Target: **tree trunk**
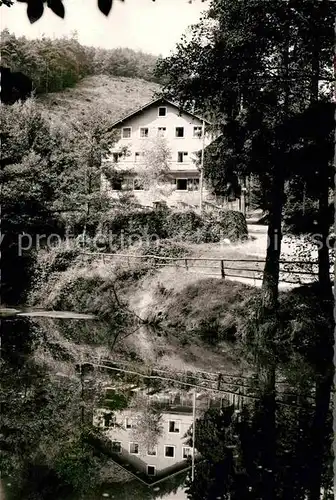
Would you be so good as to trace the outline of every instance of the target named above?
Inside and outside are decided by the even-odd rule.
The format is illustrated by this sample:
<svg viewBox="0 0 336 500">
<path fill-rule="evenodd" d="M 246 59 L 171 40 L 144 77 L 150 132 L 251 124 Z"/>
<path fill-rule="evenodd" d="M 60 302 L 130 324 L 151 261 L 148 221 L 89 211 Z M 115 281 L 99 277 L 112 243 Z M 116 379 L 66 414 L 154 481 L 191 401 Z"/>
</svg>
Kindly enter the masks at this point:
<svg viewBox="0 0 336 500">
<path fill-rule="evenodd" d="M 286 139 L 286 132 L 282 140 L 279 145 L 279 150 L 281 161 L 275 161 L 271 189 L 271 201 L 270 205 L 266 259 L 264 270 L 262 286 L 262 305 L 263 315 L 272 314 L 277 311 L 278 305 L 278 295 L 281 246 L 282 233 L 281 229 L 283 204 L 284 204 L 285 175 L 283 162 L 286 161 L 284 153 L 288 145 Z M 284 45 L 282 49 L 282 63 L 281 76 L 283 80 L 283 108 L 281 113 L 282 123 L 285 133 L 289 111 L 289 101 L 290 97 L 289 88 L 289 43 L 290 33 L 288 20 L 284 24 Z"/>
<path fill-rule="evenodd" d="M 319 174 L 320 180 L 319 205 L 319 231 L 322 238 L 321 247 L 318 251 L 318 277 L 321 290 L 325 296 L 332 297 L 332 285 L 330 277 L 330 260 L 329 249 L 327 245 L 329 230 L 329 190 L 328 165 L 322 165 Z"/>
<path fill-rule="evenodd" d="M 326 296 L 332 296 L 332 287 L 330 277 L 330 263 L 329 250 L 327 246 L 327 240 L 329 232 L 329 220 L 328 216 L 329 198 L 329 188 L 328 161 L 324 164 L 320 165 L 316 165 L 318 172 L 320 186 L 318 200 L 318 225 L 320 234 L 322 238 L 321 246 L 318 250 L 318 277 L 321 290 Z M 311 84 L 310 97 L 311 105 L 318 103 L 319 99 L 320 60 L 320 41 L 315 29 L 315 21 L 313 18 L 311 21 L 312 30 L 311 45 L 312 49 L 311 60 Z M 315 126 L 318 127 L 318 121 Z"/>
<path fill-rule="evenodd" d="M 282 234 L 281 229 L 284 189 L 284 178 L 281 171 L 273 176 L 272 202 L 269 211 L 269 220 L 267 238 L 267 243 L 266 260 L 263 274 L 262 291 L 262 307 L 265 312 L 270 312 L 276 310 L 278 302 L 278 291 L 280 266 L 279 262 L 281 250 L 281 244 Z"/>
<path fill-rule="evenodd" d="M 265 366 L 259 368 L 259 379 L 262 385 L 262 393 L 261 398 L 263 410 L 262 431 L 262 456 L 261 460 L 262 472 L 262 500 L 274 499 L 276 495 L 275 487 L 276 465 L 275 461 L 276 453 L 276 393 L 275 389 L 276 369 L 275 363 L 271 361 Z"/>
<path fill-rule="evenodd" d="M 323 375 L 318 376 L 316 383 L 315 408 L 315 411 L 311 435 L 312 443 L 312 452 L 310 474 L 310 483 L 309 500 L 320 500 L 322 483 L 323 462 L 324 446 L 326 437 L 328 432 L 327 425 L 327 421 L 330 403 L 330 398 L 333 379 L 333 373 L 332 366 L 329 366 Z"/>
</svg>

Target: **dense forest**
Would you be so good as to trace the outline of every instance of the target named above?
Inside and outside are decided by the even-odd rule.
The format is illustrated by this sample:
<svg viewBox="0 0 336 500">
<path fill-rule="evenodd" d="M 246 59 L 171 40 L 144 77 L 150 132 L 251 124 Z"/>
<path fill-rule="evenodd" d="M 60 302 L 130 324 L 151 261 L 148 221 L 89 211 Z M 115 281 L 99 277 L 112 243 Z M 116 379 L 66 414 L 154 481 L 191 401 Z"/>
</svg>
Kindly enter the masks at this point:
<svg viewBox="0 0 336 500">
<path fill-rule="evenodd" d="M 30 40 L 25 37 L 17 37 L 4 29 L 1 33 L 0 49 L 2 56 L 2 65 L 7 67 L 14 71 L 20 71 L 31 78 L 35 90 L 37 94 L 59 91 L 73 86 L 86 76 L 104 74 L 113 76 L 141 78 L 148 81 L 159 82 L 159 78 L 153 75 L 157 60 L 157 56 L 125 48 L 119 48 L 110 50 L 84 46 L 79 43 L 75 32 L 71 37 L 56 39 L 45 38 Z"/>
</svg>

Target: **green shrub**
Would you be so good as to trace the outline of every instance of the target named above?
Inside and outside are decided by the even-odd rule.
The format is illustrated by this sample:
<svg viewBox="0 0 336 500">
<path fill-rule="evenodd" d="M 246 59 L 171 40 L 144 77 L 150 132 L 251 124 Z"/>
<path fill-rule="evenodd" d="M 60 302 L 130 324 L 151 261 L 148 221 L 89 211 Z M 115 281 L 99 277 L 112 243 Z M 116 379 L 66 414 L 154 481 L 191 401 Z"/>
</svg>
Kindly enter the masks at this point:
<svg viewBox="0 0 336 500">
<path fill-rule="evenodd" d="M 48 284 L 51 289 L 58 280 L 60 274 L 73 267 L 80 254 L 80 249 L 75 247 L 71 248 L 63 246 L 57 246 L 49 250 L 42 250 L 36 254 L 36 261 L 30 290 L 26 300 L 29 305 L 35 305 L 41 302 L 41 294 L 46 292 L 46 284 Z"/>
<path fill-rule="evenodd" d="M 205 214 L 203 217 L 201 226 L 198 229 L 191 240 L 192 242 L 199 243 L 216 243 L 220 242 L 222 238 L 227 236 L 223 233 L 223 229 L 216 216 L 209 214 Z"/>
<path fill-rule="evenodd" d="M 222 211 L 218 217 L 218 221 L 222 228 L 223 233 L 226 237 L 232 241 L 236 241 L 242 239 L 246 239 L 248 235 L 248 231 L 247 226 L 246 219 L 242 212 L 234 211 Z"/>
<path fill-rule="evenodd" d="M 202 220 L 201 216 L 196 213 L 192 211 L 178 212 L 173 211 L 173 212 L 164 213 L 163 227 L 168 236 L 168 237 L 186 240 L 193 240 L 194 236 L 197 231 L 202 225 Z"/>
<path fill-rule="evenodd" d="M 67 270 L 74 262 L 77 258 L 79 256 L 80 252 L 79 248 L 75 248 L 71 249 L 61 249 L 55 253 L 54 258 L 49 268 L 49 273 L 56 272 L 62 272 Z"/>
<path fill-rule="evenodd" d="M 132 209 L 127 211 L 118 211 L 102 220 L 102 233 L 106 235 L 111 232 L 114 236 L 113 243 L 113 247 L 130 246 L 134 243 L 132 237 L 137 237 L 151 245 L 151 239 L 174 239 L 178 241 L 183 241 L 197 243 L 217 243 L 223 238 L 228 238 L 232 241 L 246 238 L 248 233 L 246 221 L 243 213 L 232 211 L 224 211 L 219 214 L 202 214 L 202 216 L 193 211 L 179 211 L 163 210 L 159 211 L 149 210 Z"/>
<path fill-rule="evenodd" d="M 75 276 L 68 280 L 64 280 L 63 284 L 59 288 L 59 292 L 52 304 L 53 308 L 57 310 L 69 310 L 77 312 L 87 312 L 91 313 L 96 312 L 94 306 L 95 300 L 97 297 L 99 288 L 104 284 L 104 279 L 98 276 L 91 277 Z"/>
<path fill-rule="evenodd" d="M 102 233 L 107 234 L 109 233 L 115 236 L 113 241 L 118 246 L 122 245 L 120 235 L 123 235 L 124 244 L 129 245 L 132 236 L 138 236 L 145 238 L 151 235 L 155 235 L 160 238 L 166 238 L 167 235 L 163 228 L 162 220 L 163 216 L 161 212 L 150 210 L 138 210 L 132 209 L 132 210 L 125 212 L 118 211 L 113 214 L 106 216 L 102 222 Z"/>
<path fill-rule="evenodd" d="M 152 270 L 150 266 L 145 263 L 141 263 L 135 268 L 117 268 L 116 274 L 115 281 L 122 285 L 128 284 L 130 285 L 144 277 L 144 276 L 149 274 Z"/>
</svg>

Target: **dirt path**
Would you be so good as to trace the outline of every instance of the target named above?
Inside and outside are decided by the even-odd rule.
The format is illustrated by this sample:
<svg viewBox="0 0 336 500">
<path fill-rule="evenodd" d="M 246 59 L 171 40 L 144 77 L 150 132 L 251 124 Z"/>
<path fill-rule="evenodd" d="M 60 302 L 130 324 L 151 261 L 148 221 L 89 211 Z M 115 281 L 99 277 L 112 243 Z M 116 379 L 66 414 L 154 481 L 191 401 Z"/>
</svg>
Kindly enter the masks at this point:
<svg viewBox="0 0 336 500">
<path fill-rule="evenodd" d="M 247 242 L 241 243 L 225 243 L 225 242 L 218 244 L 197 244 L 191 246 L 193 255 L 201 257 L 228 258 L 265 259 L 267 246 L 267 226 L 251 224 L 248 225 L 249 239 Z M 299 247 L 304 244 L 306 245 L 302 238 L 298 237 L 295 239 L 285 235 L 282 240 L 281 245 L 281 259 L 288 259 L 294 256 Z M 318 257 L 312 246 L 312 258 Z"/>
<path fill-rule="evenodd" d="M 267 226 L 257 225 L 248 225 L 249 235 L 249 240 L 245 242 L 232 243 L 224 242 L 216 244 L 194 244 L 189 246 L 189 256 L 195 258 L 204 258 L 210 260 L 207 262 L 192 262 L 192 268 L 188 271 L 197 275 L 199 279 L 205 278 L 209 276 L 221 278 L 221 272 L 218 261 L 211 262 L 212 259 L 242 260 L 251 261 L 255 260 L 262 261 L 266 258 L 267 242 Z M 262 274 L 263 264 L 236 262 L 225 262 L 224 265 L 227 272 L 225 278 L 232 281 L 238 281 L 242 283 L 260 288 L 262 284 Z M 281 244 L 281 258 L 285 260 L 294 260 L 297 252 L 304 242 L 301 238 L 293 239 L 285 236 Z M 282 279 L 287 280 L 283 282 L 280 277 L 279 289 L 284 290 L 289 290 L 300 285 L 297 283 L 287 283 L 287 281 L 295 281 L 295 278 L 288 279 L 287 275 L 282 275 Z M 317 258 L 317 253 L 312 251 L 311 259 Z M 260 271 L 246 271 L 249 267 L 252 269 L 260 268 Z M 311 282 L 311 277 L 307 274 L 307 280 Z M 302 282 L 304 281 L 304 277 L 300 276 Z M 203 266 L 209 266 L 208 270 Z M 239 268 L 235 270 L 231 270 L 231 268 Z M 230 274 L 235 275 L 230 278 Z"/>
</svg>

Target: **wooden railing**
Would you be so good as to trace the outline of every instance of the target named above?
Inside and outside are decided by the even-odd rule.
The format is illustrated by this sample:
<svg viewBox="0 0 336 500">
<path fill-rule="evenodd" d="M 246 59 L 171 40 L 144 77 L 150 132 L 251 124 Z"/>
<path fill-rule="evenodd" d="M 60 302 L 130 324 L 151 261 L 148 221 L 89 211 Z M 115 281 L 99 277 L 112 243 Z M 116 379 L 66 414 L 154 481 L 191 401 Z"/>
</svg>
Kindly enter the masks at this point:
<svg viewBox="0 0 336 500">
<path fill-rule="evenodd" d="M 89 252 L 82 252 L 82 259 L 89 258 L 100 258 L 105 263 L 112 261 L 125 266 L 142 262 L 147 264 L 154 268 L 163 267 L 169 267 L 182 268 L 190 272 L 201 272 L 206 275 L 211 276 L 219 276 L 223 279 L 228 278 L 241 278 L 251 280 L 262 280 L 265 260 L 255 259 L 230 259 L 205 257 L 199 258 L 186 256 L 182 257 L 172 257 L 153 255 L 138 255 L 134 254 Z M 317 261 L 280 260 L 280 281 L 284 283 L 297 284 L 301 284 L 310 282 L 318 277 L 318 266 Z"/>
<path fill-rule="evenodd" d="M 172 370 L 167 367 L 164 370 L 156 367 L 136 365 L 130 362 L 126 362 L 103 358 L 92 358 L 90 355 L 87 359 L 83 359 L 82 363 L 104 371 L 112 371 L 129 376 L 136 376 L 148 381 L 153 380 L 165 382 L 171 387 L 182 387 L 189 390 L 194 388 L 198 389 L 200 393 L 205 392 L 212 394 L 214 398 L 218 398 L 225 397 L 229 403 L 234 405 L 237 409 L 242 407 L 246 403 L 259 400 L 258 385 L 257 379 L 252 375 L 248 376 L 217 372 L 193 372 Z M 277 404 L 281 406 L 295 407 L 299 407 L 300 394 L 292 390 L 284 379 L 278 379 L 276 383 Z M 312 387 L 311 394 L 306 396 L 309 401 L 314 404 L 314 387 Z"/>
</svg>

